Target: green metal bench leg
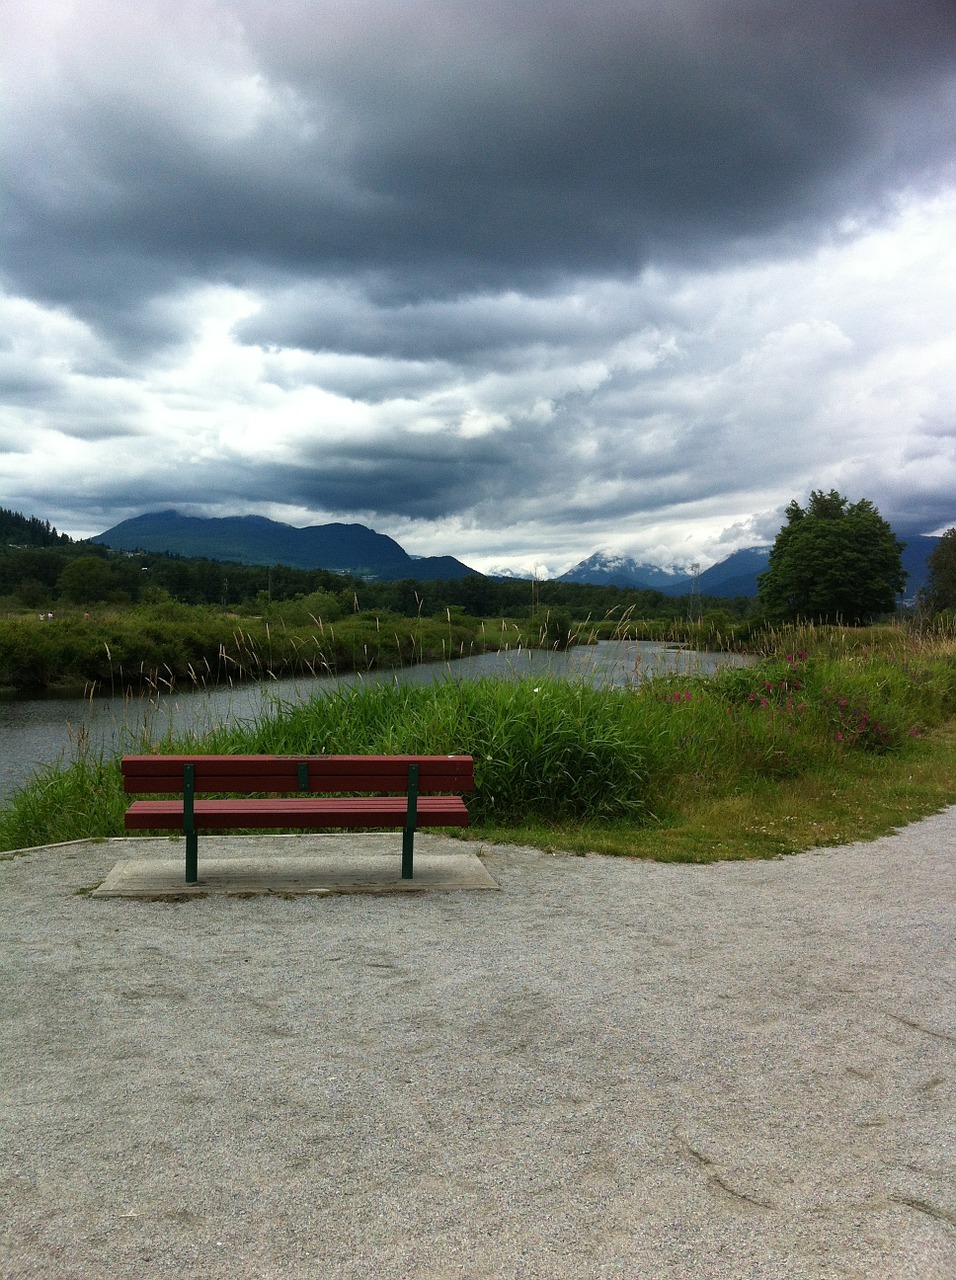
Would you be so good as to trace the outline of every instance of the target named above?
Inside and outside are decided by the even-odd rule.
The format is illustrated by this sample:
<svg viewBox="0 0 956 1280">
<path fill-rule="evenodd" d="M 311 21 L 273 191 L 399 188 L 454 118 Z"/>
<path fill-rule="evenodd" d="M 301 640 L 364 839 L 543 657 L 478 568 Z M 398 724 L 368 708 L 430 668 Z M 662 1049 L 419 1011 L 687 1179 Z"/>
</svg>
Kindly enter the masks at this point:
<svg viewBox="0 0 956 1280">
<path fill-rule="evenodd" d="M 409 766 L 408 777 L 406 823 L 403 833 L 402 865 L 401 878 L 406 879 L 413 879 L 413 855 L 414 837 L 417 824 L 417 807 L 419 776 L 419 767 L 416 763 Z"/>
<path fill-rule="evenodd" d="M 198 835 L 194 832 L 186 835 L 185 880 L 185 884 L 195 884 L 198 880 Z"/>
<path fill-rule="evenodd" d="M 187 763 L 184 767 L 183 796 L 183 827 L 186 845 L 185 868 L 185 884 L 195 884 L 198 879 L 198 837 L 195 825 L 194 803 L 195 795 L 195 766 Z"/>
</svg>

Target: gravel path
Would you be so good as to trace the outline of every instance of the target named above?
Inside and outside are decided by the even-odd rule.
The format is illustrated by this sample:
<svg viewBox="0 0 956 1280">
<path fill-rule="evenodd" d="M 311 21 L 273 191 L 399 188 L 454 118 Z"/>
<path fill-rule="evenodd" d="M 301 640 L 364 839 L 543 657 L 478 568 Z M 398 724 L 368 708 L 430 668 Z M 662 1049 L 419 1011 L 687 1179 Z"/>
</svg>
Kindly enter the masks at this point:
<svg viewBox="0 0 956 1280">
<path fill-rule="evenodd" d="M 956 809 L 889 838 L 770 862 L 674 866 L 487 846 L 481 854 L 502 892 L 303 898 L 261 897 L 149 903 L 86 897 L 120 856 L 115 843 L 45 848 L 0 864 L 3 942 L 2 1276 L 62 1280 L 177 1277 L 373 1280 L 580 1277 L 952 1279 L 956 1274 L 956 858 Z"/>
</svg>

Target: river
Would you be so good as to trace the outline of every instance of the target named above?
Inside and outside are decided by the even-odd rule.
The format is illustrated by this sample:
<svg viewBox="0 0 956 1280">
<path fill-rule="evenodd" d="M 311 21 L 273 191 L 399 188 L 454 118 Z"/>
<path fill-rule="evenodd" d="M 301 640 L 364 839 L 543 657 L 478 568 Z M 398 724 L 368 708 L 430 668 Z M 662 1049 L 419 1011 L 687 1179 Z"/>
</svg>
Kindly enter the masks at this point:
<svg viewBox="0 0 956 1280">
<path fill-rule="evenodd" d="M 4 801 L 42 765 L 68 758 L 81 736 L 110 753 L 139 749 L 145 733 L 153 741 L 172 731 L 199 729 L 228 721 L 253 720 L 267 712 L 276 701 L 301 701 L 359 681 L 431 683 L 439 679 L 489 677 L 508 679 L 530 674 L 546 674 L 624 687 L 643 677 L 660 674 L 710 674 L 720 666 L 745 664 L 750 660 L 742 655 L 702 653 L 658 643 L 613 641 L 573 648 L 565 652 L 524 650 L 485 654 L 455 661 L 337 677 L 313 677 L 168 693 L 121 697 L 0 699 L 0 804 Z"/>
</svg>

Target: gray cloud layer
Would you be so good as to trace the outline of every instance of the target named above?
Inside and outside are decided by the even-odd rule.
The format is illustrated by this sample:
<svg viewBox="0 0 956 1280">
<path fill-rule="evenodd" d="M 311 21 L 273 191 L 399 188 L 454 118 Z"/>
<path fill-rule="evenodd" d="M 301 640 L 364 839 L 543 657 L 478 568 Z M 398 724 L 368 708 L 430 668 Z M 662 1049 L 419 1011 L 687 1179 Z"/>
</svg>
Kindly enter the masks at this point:
<svg viewBox="0 0 956 1280">
<path fill-rule="evenodd" d="M 956 186 L 956 8 L 947 0 L 780 5 L 775 0 L 484 4 L 307 0 L 146 3 L 82 0 L 2 12 L 5 80 L 0 146 L 4 226 L 0 441 L 9 482 L 1 500 L 88 532 L 156 504 L 261 511 L 288 519 L 363 518 L 426 551 L 447 550 L 468 558 L 575 558 L 608 541 L 676 555 L 772 526 L 781 505 L 811 484 L 861 486 L 891 512 L 929 527 L 954 519 L 950 285 L 940 283 Z"/>
</svg>

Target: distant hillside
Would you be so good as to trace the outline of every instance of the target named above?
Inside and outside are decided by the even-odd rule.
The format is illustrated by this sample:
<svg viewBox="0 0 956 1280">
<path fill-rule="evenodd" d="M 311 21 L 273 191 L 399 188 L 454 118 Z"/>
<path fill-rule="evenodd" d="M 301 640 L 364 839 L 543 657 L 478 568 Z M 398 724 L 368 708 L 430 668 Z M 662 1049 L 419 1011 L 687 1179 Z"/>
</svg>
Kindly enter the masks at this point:
<svg viewBox="0 0 956 1280">
<path fill-rule="evenodd" d="M 255 515 L 209 519 L 182 515 L 174 510 L 149 513 L 127 520 L 90 540 L 118 550 L 160 552 L 261 566 L 281 564 L 302 569 L 325 569 L 361 577 L 371 581 L 454 579 L 477 572 L 451 556 L 413 558 L 397 542 L 360 524 L 330 524 L 299 529 Z"/>
<path fill-rule="evenodd" d="M 927 585 L 928 577 L 927 560 L 940 541 L 939 537 L 923 535 L 918 533 L 905 533 L 897 531 L 897 537 L 906 544 L 902 556 L 903 567 L 909 574 L 904 592 L 904 601 L 910 605 L 914 602 L 917 592 Z"/>
<path fill-rule="evenodd" d="M 706 570 L 702 571 L 699 577 L 699 590 L 701 594 L 722 597 L 755 597 L 757 593 L 757 577 L 766 571 L 771 547 L 767 545 L 746 548 L 733 553 L 726 559 Z"/>
</svg>

